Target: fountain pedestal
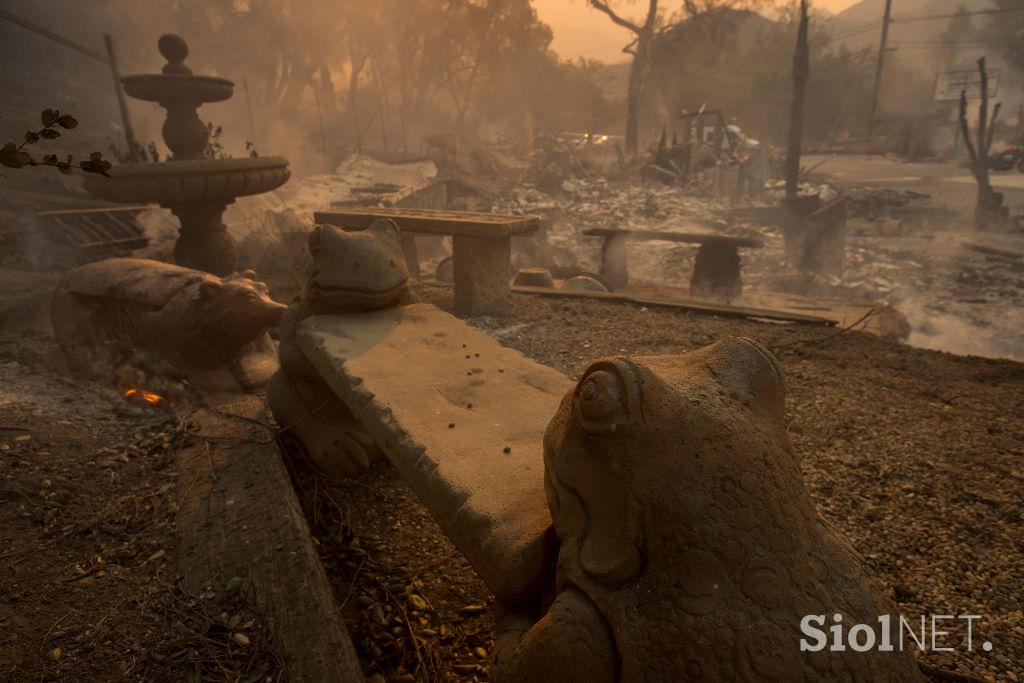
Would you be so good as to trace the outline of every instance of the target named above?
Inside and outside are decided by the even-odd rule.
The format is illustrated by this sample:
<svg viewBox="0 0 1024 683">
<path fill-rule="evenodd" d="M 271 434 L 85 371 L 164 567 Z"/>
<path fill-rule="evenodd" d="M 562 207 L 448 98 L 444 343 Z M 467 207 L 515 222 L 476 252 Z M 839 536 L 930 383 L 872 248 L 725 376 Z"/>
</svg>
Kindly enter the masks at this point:
<svg viewBox="0 0 1024 683">
<path fill-rule="evenodd" d="M 180 222 L 179 237 L 174 250 L 176 263 L 222 276 L 232 273 L 237 267 L 237 248 L 221 218 L 226 207 L 238 197 L 268 192 L 282 185 L 290 176 L 287 159 L 280 156 L 232 159 L 214 159 L 204 157 L 210 140 L 207 128 L 196 112 L 202 104 L 230 99 L 234 84 L 226 79 L 196 75 L 183 63 L 188 54 L 188 45 L 179 37 L 168 33 L 160 38 L 158 46 L 167 63 L 160 74 L 133 75 L 121 79 L 126 93 L 133 98 L 156 102 L 168 112 L 162 131 L 164 140 L 173 155 L 166 162 L 120 164 L 112 167 L 109 178 L 85 176 L 85 190 L 101 198 L 120 203 L 156 203 L 171 210 Z"/>
<path fill-rule="evenodd" d="M 221 218 L 227 205 L 223 203 L 195 203 L 171 206 L 170 210 L 180 221 L 180 235 L 174 250 L 175 261 L 180 265 L 216 274 L 226 274 L 236 270 L 238 250 L 235 241 L 229 234 Z"/>
</svg>

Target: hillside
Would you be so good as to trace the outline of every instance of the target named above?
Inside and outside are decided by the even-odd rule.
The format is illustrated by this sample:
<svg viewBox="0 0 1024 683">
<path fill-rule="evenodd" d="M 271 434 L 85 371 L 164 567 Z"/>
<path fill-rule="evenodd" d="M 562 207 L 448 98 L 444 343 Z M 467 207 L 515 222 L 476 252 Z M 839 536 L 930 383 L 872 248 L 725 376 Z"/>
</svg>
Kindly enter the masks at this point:
<svg viewBox="0 0 1024 683">
<path fill-rule="evenodd" d="M 939 39 L 951 21 L 947 18 L 903 23 L 901 19 L 926 16 L 955 14 L 962 6 L 970 12 L 989 9 L 995 6 L 991 0 L 900 0 L 893 2 L 892 11 L 893 22 L 890 26 L 890 41 L 894 44 L 907 41 L 931 41 Z M 838 43 L 850 49 L 859 49 L 878 44 L 882 17 L 884 12 L 885 0 L 862 0 L 827 21 L 824 25 L 830 33 L 837 36 L 849 32 L 857 32 L 853 35 L 837 39 Z M 973 26 L 980 27 L 987 21 L 986 16 L 972 17 Z"/>
</svg>

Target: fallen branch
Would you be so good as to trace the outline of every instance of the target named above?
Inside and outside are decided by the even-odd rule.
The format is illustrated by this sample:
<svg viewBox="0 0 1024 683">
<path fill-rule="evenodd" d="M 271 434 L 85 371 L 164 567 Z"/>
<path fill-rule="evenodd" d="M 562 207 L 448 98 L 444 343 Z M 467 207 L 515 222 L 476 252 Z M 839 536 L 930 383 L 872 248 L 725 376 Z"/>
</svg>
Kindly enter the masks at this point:
<svg viewBox="0 0 1024 683">
<path fill-rule="evenodd" d="M 801 339 L 782 344 L 772 345 L 773 352 L 778 349 L 812 343 L 823 343 L 844 335 L 860 326 L 856 331 L 862 331 L 871 317 L 875 315 L 875 309 L 872 308 L 860 318 L 850 325 L 842 328 L 830 334 L 811 339 Z"/>
</svg>

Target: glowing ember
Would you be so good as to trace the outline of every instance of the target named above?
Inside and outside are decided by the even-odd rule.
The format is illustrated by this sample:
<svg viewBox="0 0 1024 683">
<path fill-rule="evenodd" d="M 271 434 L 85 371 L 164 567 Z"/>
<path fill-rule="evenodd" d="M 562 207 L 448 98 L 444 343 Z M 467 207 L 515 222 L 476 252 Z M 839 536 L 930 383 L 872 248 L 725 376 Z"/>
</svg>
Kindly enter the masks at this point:
<svg viewBox="0 0 1024 683">
<path fill-rule="evenodd" d="M 140 400 L 149 405 L 157 405 L 162 403 L 164 399 L 160 394 L 134 388 L 127 388 L 124 392 L 125 398 L 131 400 Z"/>
</svg>

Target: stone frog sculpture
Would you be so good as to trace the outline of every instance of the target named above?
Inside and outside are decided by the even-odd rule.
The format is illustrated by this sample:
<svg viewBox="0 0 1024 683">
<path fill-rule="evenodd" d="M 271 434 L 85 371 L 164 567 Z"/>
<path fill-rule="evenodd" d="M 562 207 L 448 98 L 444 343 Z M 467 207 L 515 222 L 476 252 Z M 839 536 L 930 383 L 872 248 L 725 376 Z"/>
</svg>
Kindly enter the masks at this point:
<svg viewBox="0 0 1024 683">
<path fill-rule="evenodd" d="M 858 556 L 816 513 L 785 431 L 783 377 L 775 358 L 757 342 L 733 337 L 684 356 L 603 359 L 590 366 L 549 424 L 544 441 L 545 487 L 558 544 L 552 596 L 537 611 L 513 610 L 500 622 L 492 676 L 495 681 L 666 681 L 923 680 L 910 652 L 830 652 L 800 652 L 802 617 L 824 613 L 826 630 L 836 613 L 844 615 L 845 628 L 860 622 L 878 628 L 878 615 L 891 614 L 898 624 L 896 609 L 863 570 Z"/>
<path fill-rule="evenodd" d="M 283 323 L 279 354 L 281 368 L 268 384 L 268 402 L 278 424 L 300 444 L 318 469 L 331 476 L 354 476 L 366 471 L 372 461 L 381 456 L 380 450 L 358 421 L 321 379 L 319 374 L 297 346 L 295 336 L 296 326 L 309 316 L 373 310 L 414 303 L 416 299 L 409 287 L 410 276 L 402 252 L 400 231 L 393 221 L 381 218 L 362 231 L 348 232 L 332 225 L 319 225 L 310 233 L 309 246 L 313 263 L 312 273 L 300 298 L 289 307 Z"/>
<path fill-rule="evenodd" d="M 50 305 L 51 320 L 56 340 L 76 368 L 98 377 L 142 354 L 154 356 L 193 382 L 227 370 L 246 391 L 264 384 L 277 367 L 274 347 L 267 330 L 280 324 L 286 307 L 269 298 L 266 285 L 256 281 L 251 270 L 222 279 L 204 272 L 148 259 L 114 258 L 83 265 L 70 271 L 58 284 Z"/>
</svg>

